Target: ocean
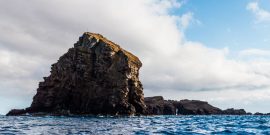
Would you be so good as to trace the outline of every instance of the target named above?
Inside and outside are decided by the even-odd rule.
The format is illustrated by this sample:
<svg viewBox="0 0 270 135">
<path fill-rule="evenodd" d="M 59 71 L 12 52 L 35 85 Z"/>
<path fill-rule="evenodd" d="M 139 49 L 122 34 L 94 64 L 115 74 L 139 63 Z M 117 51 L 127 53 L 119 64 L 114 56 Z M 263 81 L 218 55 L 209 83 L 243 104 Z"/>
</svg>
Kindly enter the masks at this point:
<svg viewBox="0 0 270 135">
<path fill-rule="evenodd" d="M 244 134 L 242 135 L 251 134 L 270 134 L 270 116 L 218 116 L 212 115 L 214 116 L 153 116 L 131 117 L 106 117 L 102 116 L 98 117 L 60 117 L 48 116 L 42 117 L 20 116 L 0 116 L 0 134 L 13 135 L 61 135 L 69 135 L 73 134 L 78 135 L 86 135 L 90 134 L 97 135 L 116 135 L 120 134 L 125 135 L 133 134 L 138 135 L 158 134 L 162 135 L 187 134 L 201 135 L 208 134 Z"/>
</svg>

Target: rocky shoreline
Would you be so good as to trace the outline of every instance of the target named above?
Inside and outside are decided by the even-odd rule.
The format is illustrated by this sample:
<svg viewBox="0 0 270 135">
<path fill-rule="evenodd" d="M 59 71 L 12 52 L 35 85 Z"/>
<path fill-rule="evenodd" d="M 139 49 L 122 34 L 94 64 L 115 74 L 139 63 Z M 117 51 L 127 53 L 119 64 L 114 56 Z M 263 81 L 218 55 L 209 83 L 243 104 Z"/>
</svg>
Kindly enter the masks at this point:
<svg viewBox="0 0 270 135">
<path fill-rule="evenodd" d="M 208 102 L 196 100 L 190 100 L 186 99 L 178 101 L 174 100 L 166 100 L 161 96 L 157 96 L 153 97 L 145 97 L 146 110 L 146 114 L 136 114 L 139 115 L 191 115 L 270 115 L 270 113 L 263 113 L 257 112 L 255 113 L 247 112 L 243 109 L 238 109 L 230 108 L 223 110 L 219 108 L 213 106 L 208 103 Z M 29 108 L 23 109 L 14 109 L 10 111 L 7 115 L 8 116 L 30 115 L 35 116 L 47 116 L 45 115 L 58 116 L 95 116 L 98 114 L 74 114 L 69 111 L 64 110 L 56 112 L 42 112 L 32 111 L 30 107 Z M 111 116 L 117 116 L 115 115 L 105 114 Z M 101 115 L 103 114 L 99 114 L 97 115 Z"/>
<path fill-rule="evenodd" d="M 57 63 L 53 64 L 51 68 L 51 73 L 48 77 L 44 77 L 44 81 L 39 83 L 39 88 L 37 89 L 37 93 L 34 97 L 31 106 L 25 109 L 13 109 L 6 115 L 11 116 L 24 115 L 28 114 L 33 115 L 114 115 L 251 115 L 251 113 L 247 113 L 244 109 L 230 109 L 222 110 L 207 103 L 207 102 L 195 100 L 182 100 L 178 101 L 170 100 L 164 100 L 163 96 L 149 97 L 144 98 L 143 90 L 143 86 L 139 79 L 139 69 L 141 68 L 142 64 L 138 57 L 123 49 L 118 45 L 99 34 L 86 32 L 80 37 L 78 42 L 74 44 L 74 47 L 69 49 L 67 53 L 60 57 Z M 261 113 L 256 113 L 253 115 L 265 115 Z"/>
</svg>

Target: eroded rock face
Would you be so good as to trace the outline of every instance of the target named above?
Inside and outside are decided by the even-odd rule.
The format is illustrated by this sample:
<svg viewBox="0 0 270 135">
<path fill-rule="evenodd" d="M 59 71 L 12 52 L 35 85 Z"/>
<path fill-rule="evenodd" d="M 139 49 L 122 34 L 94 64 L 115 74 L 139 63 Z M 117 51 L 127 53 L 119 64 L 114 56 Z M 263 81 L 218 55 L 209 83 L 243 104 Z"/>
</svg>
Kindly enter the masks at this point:
<svg viewBox="0 0 270 135">
<path fill-rule="evenodd" d="M 144 114 L 146 107 L 144 103 L 143 87 L 139 79 L 139 70 L 142 64 L 138 58 L 124 49 L 100 35 L 92 33 L 84 33 L 77 43 L 65 54 L 61 56 L 57 63 L 53 64 L 51 68 L 51 73 L 49 77 L 44 77 L 44 81 L 40 83 L 36 94 L 30 107 L 24 110 L 19 111 L 17 110 L 13 112 L 27 113 L 46 112 L 53 114 L 93 114 L 95 115 L 100 114 L 121 115 Z M 8 115 L 15 115 L 12 111 Z"/>
</svg>

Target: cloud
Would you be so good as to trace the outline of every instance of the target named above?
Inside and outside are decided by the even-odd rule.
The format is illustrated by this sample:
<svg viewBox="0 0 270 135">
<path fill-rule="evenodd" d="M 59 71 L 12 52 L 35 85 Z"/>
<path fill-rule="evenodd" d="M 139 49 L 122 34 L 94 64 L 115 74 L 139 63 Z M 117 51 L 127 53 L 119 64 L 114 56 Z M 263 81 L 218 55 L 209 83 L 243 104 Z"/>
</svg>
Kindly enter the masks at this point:
<svg viewBox="0 0 270 135">
<path fill-rule="evenodd" d="M 260 7 L 258 1 L 254 2 L 251 2 L 247 4 L 246 9 L 252 12 L 255 16 L 257 20 L 255 21 L 259 22 L 263 22 L 268 21 L 266 22 L 270 21 L 270 12 Z"/>
<path fill-rule="evenodd" d="M 0 104 L 5 110 L 1 113 L 6 113 L 7 110 L 16 107 L 20 103 L 21 108 L 28 106 L 31 101 L 39 82 L 43 80 L 42 76 L 48 76 L 51 64 L 53 63 L 75 43 L 83 32 L 88 31 L 100 33 L 122 46 L 136 55 L 142 60 L 143 64 L 140 74 L 141 79 L 145 89 L 146 96 L 150 96 L 158 94 L 174 97 L 179 91 L 179 98 L 184 97 L 183 93 L 188 92 L 193 92 L 194 98 L 200 99 L 204 97 L 196 96 L 196 92 L 208 91 L 211 98 L 211 92 L 232 90 L 233 89 L 245 91 L 265 89 L 270 87 L 270 70 L 269 61 L 246 61 L 228 58 L 230 54 L 229 48 L 219 49 L 210 48 L 201 43 L 190 41 L 185 38 L 184 31 L 197 20 L 193 17 L 193 12 L 188 12 L 178 16 L 171 13 L 173 10 L 180 10 L 184 3 L 173 0 L 116 0 L 112 1 L 102 0 L 72 0 L 68 1 L 64 0 L 55 0 L 51 1 L 43 0 L 11 0 L 7 1 L 0 1 L 0 66 L 0 100 L 2 99 L 9 103 Z M 174 93 L 167 93 L 170 91 L 177 91 Z"/>
<path fill-rule="evenodd" d="M 249 90 L 262 88 L 269 87 L 269 77 L 258 73 L 265 71 L 270 71 L 266 68 L 269 68 L 269 61 L 248 61 L 250 62 L 245 61 L 235 60 L 227 58 L 229 51 L 228 49 L 218 49 L 208 48 L 199 43 L 187 42 L 178 48 L 176 52 L 168 56 L 156 57 L 158 61 L 152 60 L 148 63 L 145 63 L 145 67 L 144 72 L 147 76 L 143 78 L 145 82 L 146 88 L 150 88 L 154 91 L 166 89 L 172 89 L 186 91 L 191 91 L 224 90 L 234 88 L 241 90 Z M 270 74 L 270 72 L 264 72 L 264 74 Z M 257 65 L 262 68 L 255 67 Z"/>
<path fill-rule="evenodd" d="M 270 50 L 266 50 L 251 48 L 253 49 L 248 49 L 240 51 L 239 54 L 241 57 L 253 56 L 254 58 L 254 56 L 259 57 L 257 56 L 262 57 L 269 57 L 270 55 Z"/>
<path fill-rule="evenodd" d="M 191 12 L 190 12 L 183 14 L 180 18 L 179 16 L 180 27 L 183 31 L 184 30 L 188 28 L 191 23 L 195 21 L 194 16 L 193 18 L 193 13 Z"/>
<path fill-rule="evenodd" d="M 42 59 L 26 55 L 22 55 L 18 53 L 14 53 L 14 52 L 1 49 L 0 52 L 0 101 L 3 103 L 0 103 L 1 107 L 0 110 L 0 114 L 3 112 L 7 112 L 12 107 L 20 107 L 25 105 L 26 104 L 30 105 L 30 101 L 35 91 L 33 91 L 38 85 L 38 81 L 36 80 L 41 80 L 41 76 L 46 74 L 45 73 L 44 71 L 49 69 L 43 69 L 46 68 L 42 66 L 42 65 L 47 62 Z"/>
</svg>

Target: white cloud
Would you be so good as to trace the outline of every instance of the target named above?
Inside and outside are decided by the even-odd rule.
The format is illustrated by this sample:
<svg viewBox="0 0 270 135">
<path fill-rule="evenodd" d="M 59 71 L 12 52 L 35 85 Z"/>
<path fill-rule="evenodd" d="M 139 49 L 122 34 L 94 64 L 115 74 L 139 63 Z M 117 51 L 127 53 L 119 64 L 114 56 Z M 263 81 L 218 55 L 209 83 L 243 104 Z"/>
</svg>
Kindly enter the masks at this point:
<svg viewBox="0 0 270 135">
<path fill-rule="evenodd" d="M 38 85 L 38 80 L 41 80 L 43 75 L 48 74 L 48 67 L 43 67 L 43 64 L 47 63 L 48 65 L 48 62 L 42 59 L 28 55 L 22 55 L 18 53 L 14 53 L 14 52 L 1 49 L 0 52 L 0 98 L 1 104 L 0 113 L 9 111 L 12 108 L 25 106 L 26 104 L 30 105 L 30 101 L 35 93 L 34 89 L 36 89 Z"/>
<path fill-rule="evenodd" d="M 257 20 L 257 22 L 259 22 L 270 21 L 270 12 L 260 7 L 258 1 L 254 2 L 247 3 L 249 4 L 247 6 L 246 9 L 251 11 L 255 16 Z"/>
<path fill-rule="evenodd" d="M 179 92 L 179 97 L 184 97 L 183 93 L 188 92 L 193 92 L 193 97 L 199 99 L 203 99 L 199 93 L 196 97 L 196 92 L 209 91 L 209 98 L 216 96 L 212 92 L 234 89 L 238 89 L 246 92 L 268 88 L 270 84 L 270 71 L 269 61 L 245 61 L 227 58 L 230 53 L 228 49 L 215 49 L 207 47 L 201 43 L 189 41 L 184 38 L 184 30 L 191 24 L 194 19 L 192 11 L 179 16 L 171 15 L 171 11 L 182 7 L 182 3 L 175 0 L 116 0 L 112 1 L 102 0 L 97 1 L 93 0 L 55 0 L 51 1 L 43 0 L 38 1 L 34 0 L 10 0 L 8 1 L 0 1 L 0 62 L 1 66 L 0 75 L 0 99 L 4 97 L 19 97 L 26 102 L 22 107 L 28 106 L 37 87 L 39 81 L 41 81 L 43 76 L 47 76 L 49 71 L 50 65 L 54 62 L 75 43 L 83 32 L 88 31 L 100 33 L 119 44 L 139 57 L 143 63 L 143 67 L 141 71 L 140 76 L 145 89 L 146 96 L 156 95 L 157 93 L 174 97 L 178 93 L 166 93 L 170 90 Z M 10 102 L 5 110 L 10 109 L 18 105 L 15 99 L 9 98 Z M 224 95 L 225 99 L 229 97 Z"/>
<path fill-rule="evenodd" d="M 266 87 L 270 86 L 269 84 L 270 78 L 264 75 L 258 73 L 262 71 L 268 71 L 269 65 L 269 61 L 252 61 L 248 62 L 236 60 L 228 59 L 227 56 L 229 52 L 228 49 L 222 49 L 224 50 L 208 48 L 198 43 L 190 42 L 186 42 L 184 45 L 179 47 L 177 51 L 169 56 L 156 57 L 157 61 L 153 60 L 148 63 L 145 63 L 144 73 L 147 75 L 143 78 L 146 86 L 154 91 L 161 89 L 173 89 L 186 91 L 215 90 L 224 90 L 234 88 L 241 90 L 248 90 L 257 89 L 262 87 Z M 259 65 L 260 68 L 255 68 L 255 65 Z M 265 73 L 270 75 L 270 72 Z M 158 68 L 154 68 L 157 66 L 158 64 Z"/>
<path fill-rule="evenodd" d="M 179 18 L 181 20 L 179 20 L 180 22 L 180 26 L 184 31 L 187 27 L 188 29 L 188 27 L 194 19 L 193 17 L 193 13 L 191 12 L 189 12 L 183 15 Z"/>
<path fill-rule="evenodd" d="M 253 49 L 248 49 L 240 51 L 239 54 L 241 57 L 252 56 L 267 57 L 265 56 L 269 57 L 270 55 L 270 50 L 266 50 L 251 48 Z"/>
</svg>

